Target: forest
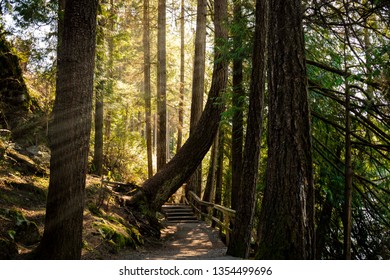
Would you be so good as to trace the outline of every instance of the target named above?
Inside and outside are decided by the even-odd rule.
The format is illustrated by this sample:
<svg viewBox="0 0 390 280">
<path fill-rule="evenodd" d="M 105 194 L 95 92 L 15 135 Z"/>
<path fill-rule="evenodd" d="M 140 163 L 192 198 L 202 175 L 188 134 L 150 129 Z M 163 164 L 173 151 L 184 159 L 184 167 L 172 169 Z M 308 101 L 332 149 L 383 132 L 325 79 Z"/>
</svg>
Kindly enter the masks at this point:
<svg viewBox="0 0 390 280">
<path fill-rule="evenodd" d="M 89 218 L 98 236 L 116 251 L 125 247 L 138 248 L 151 235 L 159 239 L 161 226 L 161 208 L 167 203 L 187 203 L 195 197 L 205 206 L 213 204 L 235 215 L 220 232 L 227 247 L 227 255 L 245 259 L 296 259 L 311 260 L 390 259 L 390 2 L 385 0 L 179 0 L 0 0 L 0 252 L 0 259 L 80 259 L 90 246 L 85 238 Z M 102 210 L 115 200 L 107 191 L 109 184 L 115 184 L 117 214 L 111 216 Z M 222 215 L 208 211 L 216 219 L 224 220 Z"/>
</svg>

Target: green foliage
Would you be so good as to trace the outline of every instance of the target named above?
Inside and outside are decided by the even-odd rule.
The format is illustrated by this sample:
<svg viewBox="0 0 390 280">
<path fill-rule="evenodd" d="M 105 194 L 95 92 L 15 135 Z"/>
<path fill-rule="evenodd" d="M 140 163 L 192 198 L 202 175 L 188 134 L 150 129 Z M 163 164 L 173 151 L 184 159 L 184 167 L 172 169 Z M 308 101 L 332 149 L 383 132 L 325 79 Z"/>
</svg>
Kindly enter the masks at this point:
<svg viewBox="0 0 390 280">
<path fill-rule="evenodd" d="M 356 25 L 346 27 L 342 24 L 358 16 L 359 11 L 349 6 L 351 12 L 347 15 L 342 13 L 335 13 L 334 9 L 324 8 L 308 17 L 305 35 L 307 58 L 324 65 L 325 67 L 308 65 L 307 70 L 310 88 L 311 108 L 313 112 L 312 125 L 315 187 L 317 191 L 316 200 L 318 212 L 317 216 L 319 224 L 326 204 L 331 206 L 331 217 L 329 221 L 325 248 L 321 253 L 322 258 L 336 259 L 342 256 L 343 225 L 342 221 L 344 200 L 345 122 L 345 97 L 347 89 L 351 97 L 350 109 L 352 137 L 352 166 L 354 174 L 353 185 L 353 218 L 352 237 L 354 258 L 388 258 L 388 241 L 378 238 L 386 233 L 390 223 L 389 198 L 390 159 L 387 151 L 378 147 L 389 144 L 389 126 L 384 117 L 388 112 L 381 104 L 386 103 L 386 90 L 385 70 L 388 66 L 388 38 L 384 35 L 389 31 L 377 15 L 380 11 L 372 10 L 370 15 L 365 14 L 367 24 L 374 29 Z M 333 25 L 326 25 L 325 21 L 315 20 L 319 13 L 325 19 L 333 21 Z M 346 1 L 337 8 L 341 11 L 351 2 Z M 379 247 L 386 248 L 380 253 Z M 362 4 L 361 9 L 367 9 Z M 372 82 L 377 84 L 372 87 Z M 339 21 L 340 25 L 334 24 Z M 355 44 L 350 42 L 360 42 Z"/>
<path fill-rule="evenodd" d="M 8 5 L 8 9 L 12 7 L 12 11 L 15 19 L 18 24 L 23 28 L 27 27 L 32 24 L 38 24 L 47 23 L 51 21 L 56 18 L 56 14 L 58 9 L 57 6 L 57 1 L 52 0 L 48 1 L 42 0 L 19 0 L 17 1 L 8 1 L 12 5 Z"/>
</svg>

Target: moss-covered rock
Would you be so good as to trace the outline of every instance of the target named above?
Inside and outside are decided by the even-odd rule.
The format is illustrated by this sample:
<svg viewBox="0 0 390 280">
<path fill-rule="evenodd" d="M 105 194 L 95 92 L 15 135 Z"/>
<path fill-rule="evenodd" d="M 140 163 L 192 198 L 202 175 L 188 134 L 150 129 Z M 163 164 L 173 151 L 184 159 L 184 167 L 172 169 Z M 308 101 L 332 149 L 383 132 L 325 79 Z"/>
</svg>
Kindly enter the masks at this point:
<svg viewBox="0 0 390 280">
<path fill-rule="evenodd" d="M 42 138 L 44 134 L 46 123 L 46 119 L 43 115 L 38 103 L 36 99 L 32 98 L 30 94 L 22 73 L 22 69 L 20 65 L 20 60 L 15 50 L 5 37 L 5 32 L 0 23 L 0 112 L 0 129 L 8 129 L 11 131 L 13 140 L 21 143 L 28 144 L 34 143 L 39 140 L 45 140 L 46 137 Z"/>
<path fill-rule="evenodd" d="M 135 226 L 125 225 L 123 219 L 115 217 L 107 217 L 101 219 L 93 224 L 97 231 L 108 243 L 111 247 L 113 252 L 117 252 L 121 249 L 127 247 L 136 248 L 140 245 L 143 244 L 143 240 L 141 234 Z"/>
<path fill-rule="evenodd" d="M 19 62 L 19 58 L 13 53 L 11 45 L 7 41 L 4 34 L 4 30 L 0 27 L 0 102 L 2 113 L 0 117 L 0 124 L 5 128 L 14 129 L 21 120 L 28 114 L 30 105 L 30 97 L 28 93 L 27 87 L 23 78 L 22 71 Z"/>
</svg>

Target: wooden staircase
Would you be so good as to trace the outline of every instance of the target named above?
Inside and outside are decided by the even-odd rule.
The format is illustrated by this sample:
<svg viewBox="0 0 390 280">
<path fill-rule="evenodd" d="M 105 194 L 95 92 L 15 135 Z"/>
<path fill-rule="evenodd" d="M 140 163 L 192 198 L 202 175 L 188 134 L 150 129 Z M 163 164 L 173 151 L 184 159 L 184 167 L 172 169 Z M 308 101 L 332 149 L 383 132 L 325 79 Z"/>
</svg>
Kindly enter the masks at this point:
<svg viewBox="0 0 390 280">
<path fill-rule="evenodd" d="M 193 210 L 189 205 L 183 204 L 166 204 L 162 206 L 162 212 L 165 216 L 167 223 L 197 223 L 198 221 L 197 217 L 194 214 Z"/>
</svg>

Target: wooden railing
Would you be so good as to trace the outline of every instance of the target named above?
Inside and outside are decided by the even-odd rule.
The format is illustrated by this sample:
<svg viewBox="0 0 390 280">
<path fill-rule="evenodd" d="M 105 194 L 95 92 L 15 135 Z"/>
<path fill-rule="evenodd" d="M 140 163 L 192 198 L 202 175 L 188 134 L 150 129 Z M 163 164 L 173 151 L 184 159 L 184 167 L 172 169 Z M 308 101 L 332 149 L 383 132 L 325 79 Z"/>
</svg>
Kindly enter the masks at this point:
<svg viewBox="0 0 390 280">
<path fill-rule="evenodd" d="M 235 215 L 236 211 L 222 206 L 217 204 L 212 203 L 201 200 L 194 192 L 190 191 L 188 194 L 188 198 L 189 198 L 188 202 L 193 208 L 197 216 L 203 220 L 210 222 L 214 227 L 219 227 L 220 233 L 226 237 L 226 244 L 228 245 L 230 241 L 231 229 L 235 219 Z"/>
</svg>

